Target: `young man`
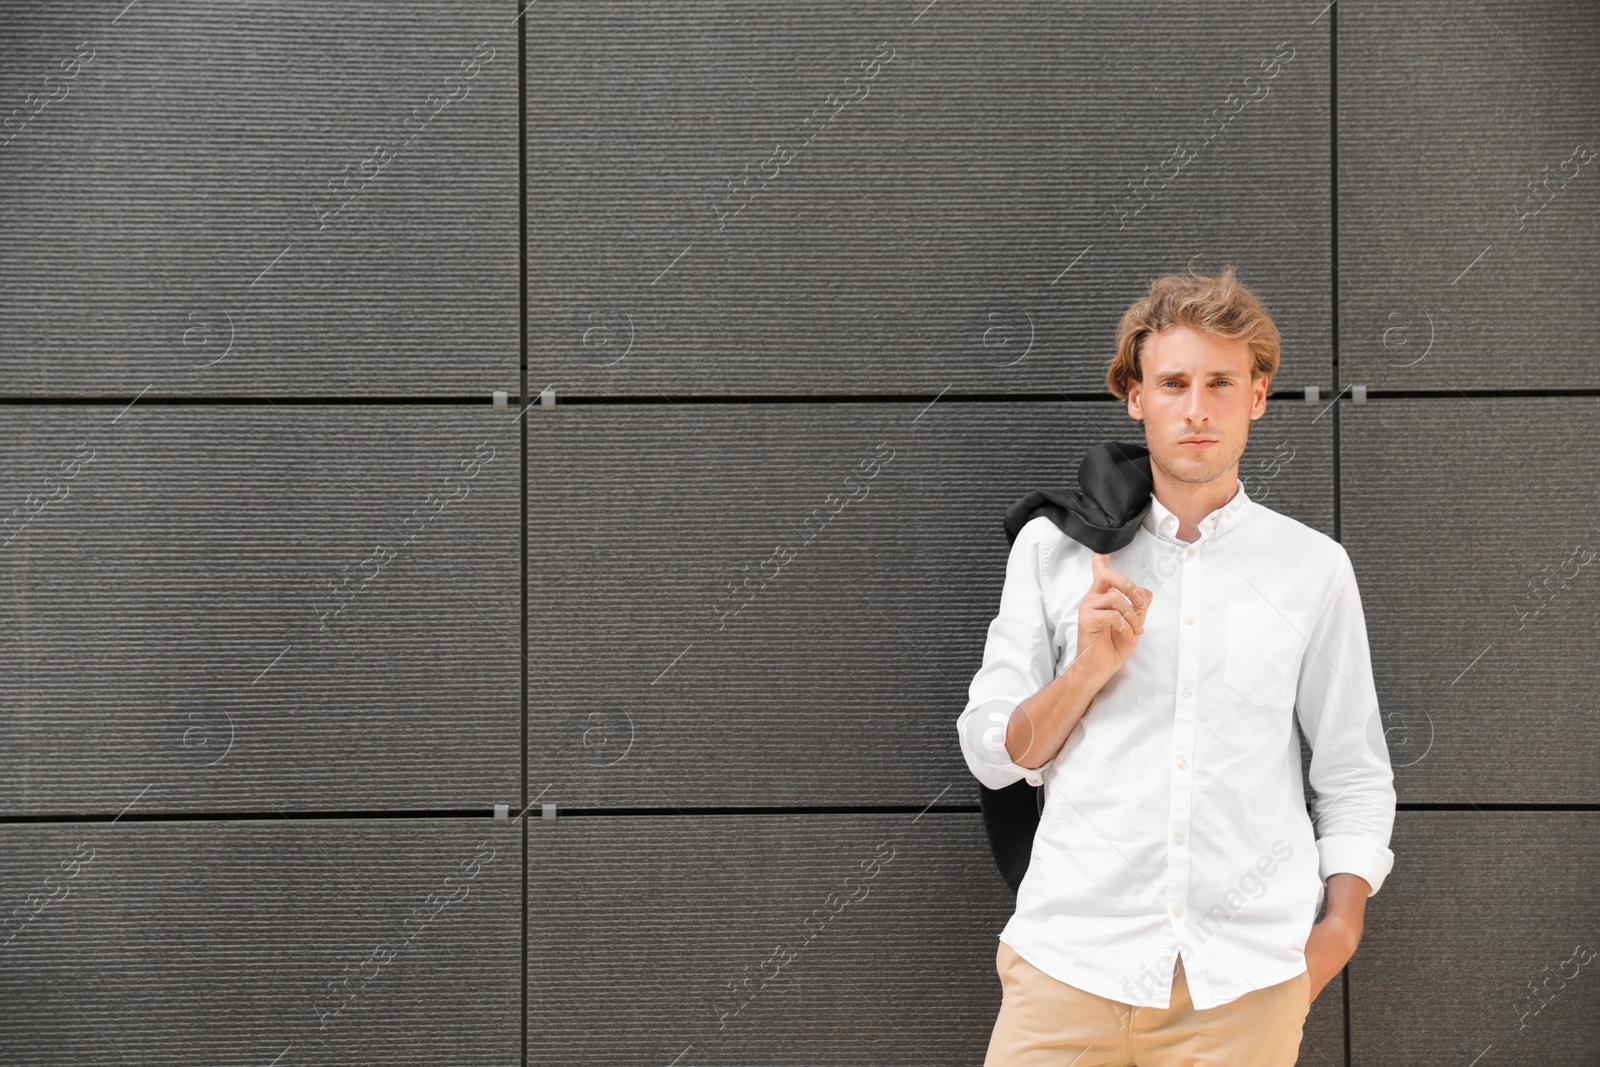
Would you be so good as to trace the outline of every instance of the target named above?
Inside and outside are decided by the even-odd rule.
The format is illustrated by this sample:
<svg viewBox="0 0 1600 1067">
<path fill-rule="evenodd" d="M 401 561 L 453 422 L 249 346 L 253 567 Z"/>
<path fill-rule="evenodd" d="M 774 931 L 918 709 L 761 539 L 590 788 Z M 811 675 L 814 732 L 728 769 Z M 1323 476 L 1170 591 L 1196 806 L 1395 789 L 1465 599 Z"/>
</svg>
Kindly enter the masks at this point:
<svg viewBox="0 0 1600 1067">
<path fill-rule="evenodd" d="M 968 766 L 982 783 L 998 790 L 1023 778 L 1045 788 L 1045 806 L 1014 913 L 1001 933 L 996 963 L 1004 992 L 985 1067 L 1278 1066 L 1296 1062 L 1308 1005 L 1351 958 L 1361 937 L 1366 901 L 1388 874 L 1395 796 L 1355 575 L 1340 543 L 1249 498 L 1238 480 L 1238 465 L 1279 363 L 1279 334 L 1258 300 L 1228 269 L 1214 279 L 1194 274 L 1160 277 L 1123 318 L 1107 384 L 1146 431 L 1153 497 L 1131 543 L 1108 555 L 1092 553 L 1040 514 L 1027 522 L 1012 545 L 1000 605 L 957 729 Z M 1305 803 L 1296 720 L 1310 745 L 1316 831 Z M 998 725 L 986 734 L 971 718 L 981 712 Z"/>
</svg>

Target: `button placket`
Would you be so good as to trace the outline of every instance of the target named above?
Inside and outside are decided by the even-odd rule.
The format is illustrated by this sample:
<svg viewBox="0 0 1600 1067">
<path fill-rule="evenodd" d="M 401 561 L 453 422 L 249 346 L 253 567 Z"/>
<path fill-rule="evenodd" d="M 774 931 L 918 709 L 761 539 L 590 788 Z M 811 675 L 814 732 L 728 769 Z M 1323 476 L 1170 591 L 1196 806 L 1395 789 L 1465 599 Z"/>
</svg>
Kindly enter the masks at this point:
<svg viewBox="0 0 1600 1067">
<path fill-rule="evenodd" d="M 1199 627 L 1187 625 L 1178 630 L 1177 681 L 1178 689 L 1175 699 L 1171 784 L 1169 794 L 1170 825 L 1169 830 L 1167 903 L 1172 919 L 1181 919 L 1185 911 L 1189 881 L 1188 831 L 1190 826 L 1192 793 L 1189 762 L 1192 757 L 1195 723 L 1195 694 L 1198 688 L 1199 650 Z M 1184 556 L 1180 571 L 1178 616 L 1191 621 L 1200 613 L 1200 592 L 1203 587 L 1201 567 L 1196 545 L 1191 545 Z"/>
</svg>

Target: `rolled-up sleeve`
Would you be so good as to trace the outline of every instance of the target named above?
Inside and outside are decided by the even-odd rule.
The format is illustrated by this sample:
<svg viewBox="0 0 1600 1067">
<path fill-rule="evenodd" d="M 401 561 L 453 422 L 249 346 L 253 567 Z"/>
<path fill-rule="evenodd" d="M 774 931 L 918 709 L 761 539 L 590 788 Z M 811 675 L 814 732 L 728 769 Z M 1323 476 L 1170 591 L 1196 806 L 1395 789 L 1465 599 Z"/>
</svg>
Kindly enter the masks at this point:
<svg viewBox="0 0 1600 1067">
<path fill-rule="evenodd" d="M 1312 752 L 1308 776 L 1316 795 L 1313 805 L 1321 879 L 1343 871 L 1361 876 L 1376 894 L 1392 867 L 1394 856 L 1389 848 L 1396 803 L 1392 769 L 1379 710 L 1363 610 L 1356 579 L 1347 552 L 1339 546 L 1337 566 L 1309 635 L 1297 687 L 1297 715 Z"/>
<path fill-rule="evenodd" d="M 958 733 L 964 758 L 973 775 L 986 786 L 999 790 L 1022 779 L 1039 786 L 1053 759 L 1038 768 L 1026 768 L 1012 761 L 1004 743 L 1010 718 L 1018 705 L 1054 679 L 1055 655 L 1041 587 L 1039 543 L 1043 525 L 1051 525 L 1048 517 L 1036 517 L 1024 526 L 1011 546 L 998 612 L 988 627 L 983 663 L 970 684 L 967 705 L 958 718 Z"/>
</svg>

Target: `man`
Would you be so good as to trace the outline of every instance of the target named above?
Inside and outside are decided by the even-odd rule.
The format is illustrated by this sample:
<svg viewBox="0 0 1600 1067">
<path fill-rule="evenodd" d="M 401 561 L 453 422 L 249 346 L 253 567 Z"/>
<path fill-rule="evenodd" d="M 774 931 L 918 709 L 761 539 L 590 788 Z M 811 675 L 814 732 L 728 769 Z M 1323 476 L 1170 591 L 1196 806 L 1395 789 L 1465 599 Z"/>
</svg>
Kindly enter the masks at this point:
<svg viewBox="0 0 1600 1067">
<path fill-rule="evenodd" d="M 1000 606 L 957 728 L 967 765 L 983 784 L 999 790 L 1023 778 L 1044 788 L 1045 806 L 1013 915 L 1001 933 L 996 964 L 1004 992 L 985 1067 L 1150 1067 L 1205 1064 L 1270 1067 L 1295 1063 L 1309 1004 L 1351 958 L 1361 937 L 1366 903 L 1388 874 L 1395 797 L 1356 581 L 1345 549 L 1329 537 L 1250 499 L 1237 477 L 1251 422 L 1260 417 L 1279 358 L 1277 330 L 1259 301 L 1227 268 L 1218 276 L 1160 277 L 1123 318 L 1107 384 L 1146 433 L 1153 497 L 1130 544 L 1108 555 L 1093 553 L 1039 514 L 1027 522 L 1011 547 Z M 1296 720 L 1312 751 L 1315 832 L 1305 802 Z"/>
</svg>

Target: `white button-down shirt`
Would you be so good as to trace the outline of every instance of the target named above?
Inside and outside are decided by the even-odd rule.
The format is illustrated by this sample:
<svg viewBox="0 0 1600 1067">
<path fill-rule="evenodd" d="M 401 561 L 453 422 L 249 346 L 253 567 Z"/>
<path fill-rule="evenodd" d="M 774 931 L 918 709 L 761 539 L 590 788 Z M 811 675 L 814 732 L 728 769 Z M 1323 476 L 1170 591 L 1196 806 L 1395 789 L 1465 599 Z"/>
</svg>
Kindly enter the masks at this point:
<svg viewBox="0 0 1600 1067">
<path fill-rule="evenodd" d="M 1328 536 L 1250 500 L 1242 488 L 1201 522 L 1196 542 L 1177 539 L 1178 519 L 1156 498 L 1129 545 L 1109 555 L 1111 566 L 1155 593 L 1137 647 L 1094 699 L 1052 760 L 1032 770 L 1012 762 L 1003 742 L 1012 710 L 1063 672 L 1077 654 L 1078 610 L 1092 582 L 1092 552 L 1040 515 L 1023 526 L 1010 551 L 998 615 L 989 626 L 984 658 L 957 724 L 962 752 L 975 778 L 997 790 L 1022 779 L 1044 787 L 1045 805 L 1015 909 L 999 937 L 1030 963 L 1066 984 L 1127 1004 L 1168 1008 L 1175 953 L 1181 953 L 1193 1004 L 1204 1010 L 1305 971 L 1304 948 L 1331 873 L 1354 872 L 1378 891 L 1394 860 L 1388 847 L 1395 809 L 1393 777 L 1380 718 L 1360 597 L 1347 551 Z M 1316 832 L 1306 802 L 1296 718 L 1310 746 Z"/>
</svg>

